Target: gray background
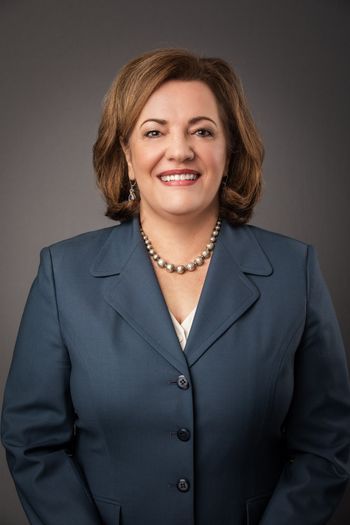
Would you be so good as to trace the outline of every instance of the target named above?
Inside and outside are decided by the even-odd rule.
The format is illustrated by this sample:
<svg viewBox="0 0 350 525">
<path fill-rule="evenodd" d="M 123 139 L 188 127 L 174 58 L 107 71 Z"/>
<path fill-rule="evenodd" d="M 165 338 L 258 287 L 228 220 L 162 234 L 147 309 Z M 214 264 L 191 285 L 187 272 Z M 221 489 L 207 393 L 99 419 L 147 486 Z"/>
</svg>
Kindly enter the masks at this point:
<svg viewBox="0 0 350 525">
<path fill-rule="evenodd" d="M 165 46 L 185 47 L 210 56 L 219 56 L 231 62 L 241 77 L 254 117 L 263 137 L 267 152 L 264 164 L 265 188 L 263 198 L 251 223 L 298 238 L 315 246 L 333 299 L 347 348 L 350 342 L 348 269 L 350 264 L 348 207 L 349 195 L 349 95 L 350 3 L 345 0 L 284 1 L 244 0 L 226 2 L 204 1 L 170 1 L 124 2 L 96 0 L 0 0 L 1 108 L 1 217 L 2 233 L 1 280 L 1 355 L 0 370 L 1 392 L 7 373 L 23 306 L 38 266 L 40 249 L 48 244 L 79 233 L 113 224 L 104 214 L 104 203 L 96 187 L 91 162 L 91 148 L 96 136 L 103 96 L 119 68 L 127 61 L 144 51 Z M 0 449 L 1 525 L 22 525 L 27 524 L 5 464 L 4 451 Z M 341 525 L 349 524 L 350 508 L 350 487 L 331 523 Z"/>
</svg>

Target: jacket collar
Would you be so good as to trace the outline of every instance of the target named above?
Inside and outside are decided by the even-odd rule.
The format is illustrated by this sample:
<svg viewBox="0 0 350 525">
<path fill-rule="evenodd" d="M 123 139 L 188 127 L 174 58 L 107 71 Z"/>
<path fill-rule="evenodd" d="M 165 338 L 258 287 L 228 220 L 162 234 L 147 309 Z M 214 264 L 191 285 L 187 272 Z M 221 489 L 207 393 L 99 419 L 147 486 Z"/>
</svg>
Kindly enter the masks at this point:
<svg viewBox="0 0 350 525">
<path fill-rule="evenodd" d="M 258 300 L 260 292 L 257 286 L 246 274 L 269 276 L 273 270 L 270 262 L 249 226 L 232 226 L 224 219 L 212 256 L 196 312 L 184 352 L 181 348 L 163 295 L 139 229 L 139 216 L 134 216 L 131 220 L 113 228 L 109 236 L 101 248 L 90 268 L 91 274 L 96 277 L 103 277 L 103 294 L 105 299 L 142 338 L 183 374 L 210 348 L 212 344 Z"/>
</svg>

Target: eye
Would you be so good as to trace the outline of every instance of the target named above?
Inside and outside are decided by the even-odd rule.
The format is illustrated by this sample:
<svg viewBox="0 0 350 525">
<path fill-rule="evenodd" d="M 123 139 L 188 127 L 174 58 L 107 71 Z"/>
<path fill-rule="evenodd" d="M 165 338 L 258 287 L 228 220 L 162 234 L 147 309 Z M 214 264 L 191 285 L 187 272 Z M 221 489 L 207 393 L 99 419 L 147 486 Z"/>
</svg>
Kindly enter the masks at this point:
<svg viewBox="0 0 350 525">
<path fill-rule="evenodd" d="M 200 133 L 199 134 L 199 136 L 206 137 L 213 136 L 213 132 L 209 129 L 205 128 L 201 128 L 195 131 L 196 134 Z"/>
<path fill-rule="evenodd" d="M 160 135 L 156 135 L 160 133 L 158 130 L 151 130 L 146 132 L 145 132 L 144 136 L 147 137 L 152 138 L 156 138 Z"/>
</svg>

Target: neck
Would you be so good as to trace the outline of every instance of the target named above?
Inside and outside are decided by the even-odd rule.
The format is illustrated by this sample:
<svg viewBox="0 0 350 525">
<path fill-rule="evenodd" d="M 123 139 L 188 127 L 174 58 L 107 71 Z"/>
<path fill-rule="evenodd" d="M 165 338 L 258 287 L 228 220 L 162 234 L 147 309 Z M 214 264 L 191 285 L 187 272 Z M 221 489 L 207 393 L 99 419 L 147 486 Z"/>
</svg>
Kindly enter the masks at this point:
<svg viewBox="0 0 350 525">
<path fill-rule="evenodd" d="M 177 264 L 184 264 L 198 255 L 202 252 L 209 240 L 218 218 L 218 210 L 211 213 L 200 214 L 190 219 L 187 217 L 176 217 L 176 220 L 170 220 L 159 215 L 145 214 L 140 210 L 140 223 L 145 233 L 149 238 L 154 248 L 159 255 L 170 262 Z"/>
</svg>

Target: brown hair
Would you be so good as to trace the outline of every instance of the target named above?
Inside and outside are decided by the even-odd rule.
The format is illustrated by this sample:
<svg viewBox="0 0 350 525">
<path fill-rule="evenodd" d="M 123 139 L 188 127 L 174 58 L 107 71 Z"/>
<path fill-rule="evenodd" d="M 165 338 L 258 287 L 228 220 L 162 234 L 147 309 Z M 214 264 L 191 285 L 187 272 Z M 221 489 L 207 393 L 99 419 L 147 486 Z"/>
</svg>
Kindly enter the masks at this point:
<svg viewBox="0 0 350 525">
<path fill-rule="evenodd" d="M 137 200 L 128 200 L 130 184 L 126 159 L 120 141 L 127 143 L 138 118 L 149 97 L 160 85 L 169 80 L 197 80 L 205 82 L 215 95 L 226 134 L 228 149 L 228 156 L 226 185 L 221 185 L 220 196 L 220 215 L 233 224 L 242 224 L 248 222 L 252 215 L 254 207 L 260 197 L 262 186 L 262 164 L 264 156 L 264 148 L 251 116 L 239 79 L 227 62 L 220 58 L 202 57 L 182 48 L 165 48 L 154 50 L 143 54 L 124 65 L 115 79 L 105 97 L 102 117 L 96 141 L 93 148 L 93 161 L 98 186 L 103 194 L 107 204 L 106 216 L 119 221 L 127 220 L 139 211 L 139 192 L 136 186 Z"/>
</svg>

